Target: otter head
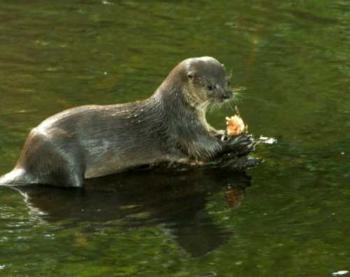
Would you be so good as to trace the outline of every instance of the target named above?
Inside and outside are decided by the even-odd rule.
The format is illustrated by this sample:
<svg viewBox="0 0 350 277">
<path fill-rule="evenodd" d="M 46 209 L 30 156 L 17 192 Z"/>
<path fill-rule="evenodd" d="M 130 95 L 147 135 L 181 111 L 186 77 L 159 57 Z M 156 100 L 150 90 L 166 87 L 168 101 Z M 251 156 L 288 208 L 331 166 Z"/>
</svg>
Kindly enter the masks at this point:
<svg viewBox="0 0 350 277">
<path fill-rule="evenodd" d="M 187 101 L 192 105 L 200 108 L 205 107 L 213 103 L 222 103 L 233 98 L 233 93 L 230 87 L 229 79 L 226 74 L 224 66 L 214 58 L 210 57 L 201 57 L 197 58 L 191 58 L 180 63 L 184 65 L 185 73 L 185 93 L 187 97 Z"/>
</svg>

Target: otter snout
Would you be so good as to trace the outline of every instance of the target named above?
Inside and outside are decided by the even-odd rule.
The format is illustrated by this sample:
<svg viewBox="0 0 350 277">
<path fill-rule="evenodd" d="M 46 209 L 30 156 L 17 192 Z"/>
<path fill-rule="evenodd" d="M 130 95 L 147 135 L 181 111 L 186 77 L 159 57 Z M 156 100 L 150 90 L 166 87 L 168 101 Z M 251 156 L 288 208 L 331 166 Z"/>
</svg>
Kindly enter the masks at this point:
<svg viewBox="0 0 350 277">
<path fill-rule="evenodd" d="M 233 91 L 228 89 L 221 89 L 220 92 L 220 99 L 223 101 L 229 100 L 233 98 Z"/>
<path fill-rule="evenodd" d="M 223 97 L 225 100 L 230 99 L 233 97 L 233 92 L 230 90 L 225 90 L 224 95 L 223 93 Z"/>
</svg>

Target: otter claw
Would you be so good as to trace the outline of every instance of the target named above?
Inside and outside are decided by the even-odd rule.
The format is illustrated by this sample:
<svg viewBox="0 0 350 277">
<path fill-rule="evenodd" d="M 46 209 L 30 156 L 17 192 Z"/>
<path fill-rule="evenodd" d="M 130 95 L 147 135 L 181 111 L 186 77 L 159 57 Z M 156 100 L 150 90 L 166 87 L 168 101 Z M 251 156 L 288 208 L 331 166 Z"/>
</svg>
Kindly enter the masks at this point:
<svg viewBox="0 0 350 277">
<path fill-rule="evenodd" d="M 225 151 L 238 153 L 236 154 L 240 155 L 243 155 L 249 153 L 249 152 L 254 151 L 255 147 L 254 142 L 252 135 L 242 135 L 231 139 L 229 138 L 228 140 L 224 141 L 224 145 Z"/>
</svg>

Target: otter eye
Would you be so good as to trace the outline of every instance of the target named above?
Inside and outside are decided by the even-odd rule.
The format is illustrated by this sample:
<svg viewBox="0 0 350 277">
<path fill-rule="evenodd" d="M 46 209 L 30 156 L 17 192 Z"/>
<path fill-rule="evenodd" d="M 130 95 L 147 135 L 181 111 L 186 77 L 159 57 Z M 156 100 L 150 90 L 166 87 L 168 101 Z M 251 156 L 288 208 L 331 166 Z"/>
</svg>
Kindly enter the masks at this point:
<svg viewBox="0 0 350 277">
<path fill-rule="evenodd" d="M 212 85 L 207 85 L 207 89 L 210 91 L 212 91 L 214 88 L 214 86 Z"/>
</svg>

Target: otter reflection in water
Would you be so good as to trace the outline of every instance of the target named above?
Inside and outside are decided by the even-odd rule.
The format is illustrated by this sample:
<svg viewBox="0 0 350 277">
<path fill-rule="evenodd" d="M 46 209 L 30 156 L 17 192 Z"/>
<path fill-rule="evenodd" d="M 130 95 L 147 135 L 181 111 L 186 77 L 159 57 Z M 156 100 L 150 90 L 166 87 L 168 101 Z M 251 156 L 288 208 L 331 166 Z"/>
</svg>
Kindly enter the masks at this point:
<svg viewBox="0 0 350 277">
<path fill-rule="evenodd" d="M 160 224 L 165 227 L 179 245 L 193 256 L 203 255 L 217 248 L 232 236 L 233 230 L 225 228 L 216 223 L 208 213 L 207 208 L 208 198 L 218 193 L 222 195 L 222 201 L 226 201 L 228 206 L 237 207 L 241 202 L 245 188 L 250 184 L 249 178 L 243 174 L 236 174 L 229 170 L 196 169 L 182 172 L 170 170 L 134 171 L 112 176 L 89 180 L 84 190 L 78 189 L 65 189 L 42 187 L 22 187 L 18 188 L 26 197 L 27 202 L 33 212 L 39 211 L 44 220 L 58 222 L 62 221 L 74 224 L 81 222 L 94 222 L 98 224 L 114 221 L 116 225 L 128 228 L 132 227 L 153 226 Z"/>
</svg>

